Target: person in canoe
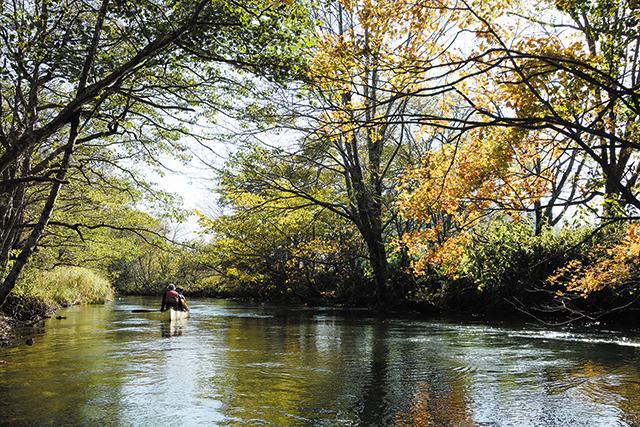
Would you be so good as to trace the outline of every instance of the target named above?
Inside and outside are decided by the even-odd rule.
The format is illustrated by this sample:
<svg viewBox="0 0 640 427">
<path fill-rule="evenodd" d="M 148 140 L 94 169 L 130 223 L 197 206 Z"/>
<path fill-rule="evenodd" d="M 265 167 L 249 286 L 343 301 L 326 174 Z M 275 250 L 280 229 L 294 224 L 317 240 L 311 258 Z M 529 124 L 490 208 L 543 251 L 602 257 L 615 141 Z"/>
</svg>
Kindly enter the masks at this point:
<svg viewBox="0 0 640 427">
<path fill-rule="evenodd" d="M 188 307 L 186 301 L 186 300 L 183 294 L 183 288 L 179 287 L 176 287 L 176 292 L 178 293 L 179 297 L 179 304 L 180 310 L 184 311 L 188 311 Z"/>
<path fill-rule="evenodd" d="M 166 291 L 163 296 L 161 308 L 161 312 L 172 308 L 178 311 L 181 311 L 180 296 L 176 289 L 175 284 L 168 284 Z"/>
</svg>

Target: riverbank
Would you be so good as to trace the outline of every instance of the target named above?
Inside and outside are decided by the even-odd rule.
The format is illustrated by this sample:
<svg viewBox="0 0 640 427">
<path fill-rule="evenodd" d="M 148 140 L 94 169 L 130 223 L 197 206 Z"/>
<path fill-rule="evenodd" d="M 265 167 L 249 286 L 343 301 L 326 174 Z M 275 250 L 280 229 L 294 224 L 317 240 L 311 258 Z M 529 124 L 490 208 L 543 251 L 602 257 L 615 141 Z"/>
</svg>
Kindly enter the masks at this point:
<svg viewBox="0 0 640 427">
<path fill-rule="evenodd" d="M 45 319 L 51 317 L 56 311 L 63 307 L 59 305 L 48 305 L 34 297 L 31 304 L 20 304 L 12 307 L 15 309 L 9 314 L 4 311 L 0 311 L 0 347 L 12 345 L 17 338 L 23 337 L 18 331 L 23 330 L 37 326 L 42 323 Z"/>
<path fill-rule="evenodd" d="M 29 271 L 8 297 L 0 310 L 0 345 L 7 345 L 16 336 L 15 331 L 20 328 L 34 326 L 46 318 L 51 317 L 58 309 L 75 305 L 90 304 L 100 304 L 114 299 L 115 291 L 107 279 L 92 271 L 81 267 L 60 267 L 50 271 Z"/>
<path fill-rule="evenodd" d="M 5 347 L 14 344 L 14 341 L 24 336 L 17 331 L 26 330 L 35 326 L 44 319 L 41 319 L 36 322 L 22 322 L 7 316 L 0 315 L 0 347 Z"/>
<path fill-rule="evenodd" d="M 12 336 L 11 333 L 13 328 L 11 324 L 12 319 L 2 316 L 0 316 L 0 347 L 4 341 L 9 341 Z"/>
</svg>

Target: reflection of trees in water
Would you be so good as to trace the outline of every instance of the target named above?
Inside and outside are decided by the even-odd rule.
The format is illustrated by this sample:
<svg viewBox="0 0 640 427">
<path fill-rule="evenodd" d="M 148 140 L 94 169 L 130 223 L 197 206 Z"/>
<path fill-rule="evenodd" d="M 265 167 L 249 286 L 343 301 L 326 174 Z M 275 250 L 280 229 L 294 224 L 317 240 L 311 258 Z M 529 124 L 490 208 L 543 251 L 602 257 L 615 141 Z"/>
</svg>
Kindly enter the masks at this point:
<svg viewBox="0 0 640 427">
<path fill-rule="evenodd" d="M 168 322 L 161 322 L 161 333 L 162 337 L 182 336 L 184 331 L 186 328 L 186 318 L 181 320 Z"/>
<path fill-rule="evenodd" d="M 131 425 L 168 425 L 177 415 L 173 403 L 178 392 L 182 399 L 178 411 L 199 425 L 265 424 L 281 427 L 307 425 L 429 427 L 464 427 L 520 423 L 535 426 L 596 425 L 640 425 L 640 413 L 637 404 L 640 393 L 638 347 L 599 343 L 592 334 L 568 336 L 572 341 L 557 339 L 559 333 L 543 334 L 513 329 L 384 318 L 364 312 L 238 306 L 227 302 L 198 302 L 201 314 L 183 324 L 158 322 L 158 313 L 131 314 L 131 307 L 143 305 L 135 299 L 124 299 L 111 306 L 70 308 L 67 320 L 49 319 L 45 333 L 35 337 L 35 346 L 18 345 L 1 351 L 1 359 L 11 362 L 0 367 L 1 425 L 61 425 L 104 425 L 104 420 L 129 420 Z"/>
<path fill-rule="evenodd" d="M 366 425 L 385 425 L 418 427 L 423 426 L 475 426 L 468 403 L 469 398 L 461 377 L 450 374 L 442 364 L 444 348 L 424 342 L 407 340 L 400 337 L 401 332 L 381 321 L 371 326 L 369 376 L 362 402 L 364 409 L 360 415 L 360 421 Z"/>
<path fill-rule="evenodd" d="M 412 388 L 414 394 L 409 403 L 409 408 L 405 411 L 397 413 L 395 425 L 399 427 L 408 426 L 414 427 L 433 426 L 456 426 L 460 427 L 478 425 L 473 420 L 467 402 L 467 396 L 463 390 L 448 390 L 438 389 L 437 382 L 434 383 L 427 381 L 421 383 L 417 381 Z"/>
<path fill-rule="evenodd" d="M 557 398 L 570 397 L 575 399 L 577 403 L 590 404 L 612 408 L 612 412 L 622 413 L 624 422 L 620 425 L 640 426 L 640 407 L 637 402 L 640 395 L 639 367 L 627 363 L 618 365 L 613 371 L 611 365 L 606 365 L 596 360 L 585 359 L 569 368 L 548 367 L 544 372 L 544 380 L 546 394 Z M 635 350 L 623 349 L 618 355 L 622 360 L 626 357 L 633 360 Z M 598 355 L 606 359 L 611 360 L 610 355 Z"/>
<path fill-rule="evenodd" d="M 218 361 L 227 367 L 224 373 L 211 378 L 216 387 L 227 390 L 222 399 L 229 416 L 259 419 L 282 426 L 294 425 L 297 418 L 322 421 L 333 417 L 343 425 L 413 426 L 475 426 L 471 392 L 467 382 L 470 378 L 446 366 L 452 350 L 437 339 L 431 341 L 407 339 L 404 328 L 375 319 L 347 319 L 345 313 L 338 316 L 318 315 L 306 320 L 304 316 L 242 317 L 225 320 L 224 337 L 226 352 L 224 362 Z"/>
</svg>

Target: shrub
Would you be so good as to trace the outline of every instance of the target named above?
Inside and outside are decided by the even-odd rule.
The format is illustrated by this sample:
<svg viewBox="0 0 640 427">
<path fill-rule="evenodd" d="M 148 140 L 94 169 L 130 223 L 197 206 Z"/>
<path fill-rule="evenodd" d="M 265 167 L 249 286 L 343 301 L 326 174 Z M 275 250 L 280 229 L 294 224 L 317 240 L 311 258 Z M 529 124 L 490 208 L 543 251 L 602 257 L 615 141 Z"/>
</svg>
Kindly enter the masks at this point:
<svg viewBox="0 0 640 427">
<path fill-rule="evenodd" d="M 51 271 L 31 271 L 15 288 L 13 294 L 18 297 L 36 297 L 48 304 L 52 305 L 67 306 L 77 304 L 99 304 L 113 299 L 114 291 L 108 280 L 93 271 L 80 267 L 58 267 Z"/>
<path fill-rule="evenodd" d="M 419 298 L 426 302 L 445 308 L 484 313 L 512 307 L 507 301 L 516 302 L 530 306 L 551 298 L 551 292 L 530 292 L 543 290 L 546 280 L 554 271 L 571 260 L 582 256 L 583 243 L 592 231 L 589 227 L 574 228 L 568 227 L 546 229 L 538 235 L 533 235 L 533 226 L 525 221 L 513 221 L 509 219 L 496 219 L 475 229 L 468 244 L 464 246 L 463 255 L 454 275 L 444 274 L 436 268 L 432 269 L 432 273 L 421 280 L 421 289 Z"/>
</svg>

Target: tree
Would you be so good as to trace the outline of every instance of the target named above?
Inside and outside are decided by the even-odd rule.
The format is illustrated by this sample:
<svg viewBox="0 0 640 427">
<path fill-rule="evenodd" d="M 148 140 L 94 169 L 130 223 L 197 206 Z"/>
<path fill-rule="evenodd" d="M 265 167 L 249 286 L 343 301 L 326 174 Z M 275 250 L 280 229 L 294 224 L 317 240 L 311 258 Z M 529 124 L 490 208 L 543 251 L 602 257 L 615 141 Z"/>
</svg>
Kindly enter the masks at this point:
<svg viewBox="0 0 640 427">
<path fill-rule="evenodd" d="M 270 182 L 265 181 L 265 177 L 272 176 L 274 180 L 286 170 L 293 171 L 292 165 L 263 147 L 247 147 L 230 157 L 218 174 L 218 187 L 219 201 L 223 214 L 211 220 L 201 215 L 201 224 L 212 239 L 207 251 L 211 255 L 207 265 L 220 279 L 222 294 L 239 295 L 263 299 L 286 298 L 316 304 L 321 302 L 338 301 L 342 303 L 364 299 L 362 289 L 354 291 L 354 284 L 362 282 L 363 244 L 352 224 L 328 210 L 297 197 L 293 197 L 289 191 L 278 192 Z M 296 168 L 297 185 L 309 191 L 313 189 L 316 197 L 333 183 L 329 181 L 322 187 L 312 186 L 304 182 L 304 177 L 314 180 L 313 171 L 304 171 Z"/>
<path fill-rule="evenodd" d="M 76 1 L 24 0 L 0 3 L 0 72 L 2 79 L 0 110 L 2 121 L 0 132 L 0 268 L 0 305 L 4 301 L 39 242 L 52 217 L 61 188 L 68 183 L 68 170 L 78 166 L 77 153 L 93 151 L 101 162 L 116 162 L 125 175 L 133 162 L 146 161 L 157 167 L 159 153 L 180 149 L 179 137 L 186 134 L 199 115 L 223 110 L 231 103 L 230 94 L 243 86 L 242 72 L 282 80 L 298 72 L 296 57 L 297 38 L 305 24 L 304 12 L 298 7 L 278 2 L 199 0 L 175 2 L 153 1 Z M 29 204 L 35 194 L 45 194 L 40 204 Z M 122 158 L 128 158 L 129 165 L 119 162 Z"/>
<path fill-rule="evenodd" d="M 309 53 L 309 69 L 306 79 L 273 116 L 282 126 L 296 131 L 294 143 L 275 142 L 276 147 L 265 160 L 268 166 L 255 168 L 256 172 L 247 183 L 247 192 L 256 189 L 272 191 L 274 197 L 292 197 L 302 206 L 312 204 L 341 217 L 355 226 L 366 244 L 370 267 L 373 272 L 376 301 L 379 305 L 390 304 L 390 278 L 394 267 L 389 264 L 393 247 L 399 236 L 411 223 L 400 218 L 395 204 L 396 188 L 407 165 L 418 160 L 436 136 L 424 133 L 420 126 L 412 126 L 406 115 L 409 109 L 420 110 L 431 107 L 431 102 L 411 99 L 402 94 L 414 92 L 424 84 L 420 76 L 410 70 L 411 63 L 419 57 L 442 61 L 443 49 L 436 49 L 443 42 L 439 38 L 447 24 L 439 15 L 426 13 L 414 16 L 419 8 L 398 8 L 401 2 L 386 5 L 388 14 L 381 15 L 378 3 L 338 1 L 316 9 L 320 24 L 317 28 L 316 43 Z M 422 23 L 418 29 L 406 26 L 407 19 L 414 18 Z M 400 265 L 407 257 L 401 257 Z"/>
<path fill-rule="evenodd" d="M 638 223 L 632 223 L 621 233 L 612 234 L 613 239 L 599 243 L 589 248 L 581 259 L 574 259 L 554 271 L 546 280 L 547 287 L 555 290 L 555 296 L 558 303 L 544 307 L 543 311 L 562 314 L 568 319 L 564 323 L 585 319 L 592 320 L 630 308 L 640 300 L 639 288 L 640 278 L 640 266 L 638 261 L 640 256 L 640 229 Z M 606 295 L 600 298 L 594 306 L 584 303 L 598 293 Z M 530 310 L 524 310 L 530 314 Z"/>
<path fill-rule="evenodd" d="M 47 228 L 43 233 L 36 252 L 30 263 L 36 262 L 37 266 L 45 269 L 63 265 L 90 267 L 106 273 L 111 263 L 125 254 L 138 252 L 141 245 L 165 246 L 164 240 L 169 240 L 167 227 L 163 226 L 160 220 L 147 213 L 137 210 L 130 199 L 130 194 L 102 185 L 93 186 L 88 183 L 81 184 L 75 181 L 72 172 L 70 179 L 72 183 L 61 190 L 57 203 L 57 208 L 53 213 Z M 108 181 L 113 184 L 119 181 L 112 178 Z M 143 201 L 144 197 L 136 197 L 137 201 Z"/>
<path fill-rule="evenodd" d="M 503 101 L 497 105 L 512 105 L 513 109 L 476 108 L 479 104 L 471 104 L 484 124 L 529 129 L 546 129 L 557 134 L 557 146 L 565 152 L 577 151 L 581 157 L 588 159 L 591 175 L 582 188 L 585 193 L 601 196 L 604 200 L 604 218 L 617 214 L 614 205 L 640 208 L 636 188 L 638 169 L 637 149 L 638 85 L 637 53 L 639 13 L 625 1 L 568 2 L 558 2 L 555 6 L 570 18 L 568 24 L 559 26 L 573 30 L 572 44 L 565 46 L 560 34 L 544 37 L 521 37 L 511 41 L 507 40 L 508 34 L 488 26 L 487 49 L 478 56 L 484 70 L 500 65 L 499 76 L 510 76 L 505 79 L 494 77 L 494 87 L 498 87 Z"/>
<path fill-rule="evenodd" d="M 402 203 L 407 216 L 427 224 L 438 211 L 460 232 L 496 211 L 508 212 L 515 218 L 523 218 L 529 211 L 536 216 L 536 232 L 547 226 L 554 225 L 569 208 L 595 200 L 603 204 L 601 215 L 606 218 L 622 215 L 629 219 L 640 206 L 637 191 L 638 160 L 637 129 L 638 99 L 637 36 L 638 11 L 629 7 L 628 2 L 567 2 L 549 5 L 544 11 L 556 18 L 555 23 L 545 23 L 544 15 L 533 16 L 536 9 L 509 2 L 463 3 L 455 9 L 443 2 L 437 6 L 456 14 L 455 22 L 462 22 L 475 37 L 459 51 L 458 59 L 440 67 L 443 78 L 436 84 L 420 88 L 408 95 L 416 97 L 431 97 L 436 93 L 445 93 L 440 111 L 420 112 L 407 119 L 441 130 L 446 129 L 458 135 L 439 151 L 428 153 L 423 165 L 415 169 L 405 182 L 405 197 Z M 436 252 L 441 259 L 443 252 L 431 243 L 448 239 L 434 227 L 428 227 L 405 240 L 424 261 Z M 433 72 L 433 64 L 427 61 L 415 61 L 412 69 L 425 75 Z M 455 241 L 449 241 L 450 259 L 454 260 L 459 248 Z M 464 232 L 456 237 L 463 244 Z"/>
</svg>

